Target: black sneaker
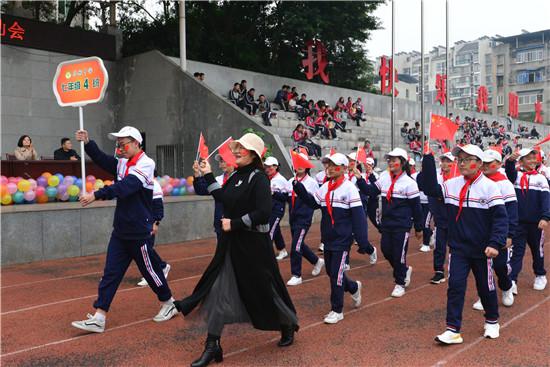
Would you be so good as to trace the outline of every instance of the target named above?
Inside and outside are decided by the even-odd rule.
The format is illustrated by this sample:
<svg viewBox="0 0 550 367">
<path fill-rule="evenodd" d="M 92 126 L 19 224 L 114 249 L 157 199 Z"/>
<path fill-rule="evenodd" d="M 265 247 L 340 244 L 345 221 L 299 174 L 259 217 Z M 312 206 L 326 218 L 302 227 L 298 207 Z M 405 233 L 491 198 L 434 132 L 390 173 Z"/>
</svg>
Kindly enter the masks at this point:
<svg viewBox="0 0 550 367">
<path fill-rule="evenodd" d="M 432 278 L 431 278 L 430 282 L 433 284 L 439 284 L 445 282 L 445 277 L 443 272 L 436 272 Z"/>
</svg>

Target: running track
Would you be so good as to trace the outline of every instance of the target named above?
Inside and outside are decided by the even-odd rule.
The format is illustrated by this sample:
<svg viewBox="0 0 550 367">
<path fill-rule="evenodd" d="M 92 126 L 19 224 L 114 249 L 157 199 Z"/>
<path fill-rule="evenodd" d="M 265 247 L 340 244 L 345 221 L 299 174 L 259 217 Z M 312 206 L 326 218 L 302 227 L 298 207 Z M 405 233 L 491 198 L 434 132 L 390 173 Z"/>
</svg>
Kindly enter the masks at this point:
<svg viewBox="0 0 550 367">
<path fill-rule="evenodd" d="M 550 291 L 533 291 L 530 252 L 526 254 L 525 266 L 519 282 L 519 294 L 512 308 L 500 307 L 501 338 L 496 340 L 482 339 L 483 323 L 482 313 L 471 309 L 476 297 L 474 284 L 470 281 L 465 304 L 463 331 L 464 345 L 445 347 L 437 345 L 432 339 L 444 329 L 447 285 L 429 285 L 432 274 L 432 253 L 420 253 L 415 239 L 411 239 L 408 261 L 414 268 L 411 285 L 403 299 L 391 299 L 389 295 L 393 287 L 390 267 L 379 252 L 379 263 L 373 266 L 368 263 L 368 257 L 352 252 L 350 277 L 363 281 L 363 303 L 359 309 L 353 309 L 348 294 L 345 301 L 345 319 L 336 325 L 322 324 L 323 315 L 329 311 L 329 283 L 325 273 L 315 279 L 310 276 L 311 266 L 304 261 L 304 284 L 289 289 L 297 310 L 301 327 L 294 345 L 283 350 L 275 346 L 279 334 L 275 332 L 259 332 L 246 325 L 226 326 L 222 340 L 225 356 L 224 365 L 233 366 L 531 366 L 548 366 L 550 362 Z M 84 334 L 70 326 L 71 321 L 84 318 L 95 298 L 104 260 L 103 255 L 3 267 L 1 289 L 1 366 L 186 366 L 201 353 L 205 336 L 204 326 L 196 317 L 187 319 L 180 316 L 165 323 L 157 324 L 151 320 L 159 308 L 156 298 L 150 289 L 135 286 L 139 278 L 137 268 L 132 265 L 123 281 L 111 309 L 105 334 Z M 215 244 L 213 238 L 158 247 L 159 253 L 173 266 L 168 279 L 173 292 L 177 298 L 190 294 L 214 252 Z M 318 226 L 314 225 L 306 241 L 316 248 L 320 238 Z M 279 262 L 284 281 L 290 277 L 289 259 Z M 378 233 L 370 230 L 372 241 L 379 247 Z M 290 242 L 288 229 L 283 229 L 288 246 Z"/>
</svg>

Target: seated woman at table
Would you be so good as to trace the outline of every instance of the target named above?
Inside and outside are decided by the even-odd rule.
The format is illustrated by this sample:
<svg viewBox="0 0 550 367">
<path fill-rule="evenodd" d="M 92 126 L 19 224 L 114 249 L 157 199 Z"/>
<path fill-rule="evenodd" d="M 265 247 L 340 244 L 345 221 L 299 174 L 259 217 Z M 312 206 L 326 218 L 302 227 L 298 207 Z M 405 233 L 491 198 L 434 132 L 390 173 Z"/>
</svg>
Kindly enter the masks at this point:
<svg viewBox="0 0 550 367">
<path fill-rule="evenodd" d="M 22 135 L 19 139 L 17 146 L 14 152 L 16 160 L 39 160 L 38 155 L 32 144 L 32 139 L 27 135 Z"/>
</svg>

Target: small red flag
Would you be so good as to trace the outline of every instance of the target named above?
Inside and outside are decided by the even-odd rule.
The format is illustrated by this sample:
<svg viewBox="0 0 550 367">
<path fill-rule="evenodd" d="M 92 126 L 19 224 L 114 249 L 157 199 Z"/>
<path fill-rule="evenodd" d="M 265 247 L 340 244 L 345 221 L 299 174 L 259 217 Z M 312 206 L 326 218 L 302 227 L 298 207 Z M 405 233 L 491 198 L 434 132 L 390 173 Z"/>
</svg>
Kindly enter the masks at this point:
<svg viewBox="0 0 550 367">
<path fill-rule="evenodd" d="M 261 155 L 261 158 L 265 158 L 264 157 L 268 149 L 265 145 Z"/>
<path fill-rule="evenodd" d="M 538 146 L 543 144 L 549 141 L 550 141 L 550 134 L 548 134 L 545 138 L 535 144 L 535 146 Z"/>
<path fill-rule="evenodd" d="M 453 122 L 449 119 L 443 116 L 432 114 L 431 118 L 430 135 L 430 139 L 437 139 L 454 141 L 454 137 L 458 129 L 458 125 Z"/>
<path fill-rule="evenodd" d="M 488 149 L 490 149 L 495 151 L 502 155 L 502 144 L 498 144 L 500 145 L 493 146 Z"/>
<path fill-rule="evenodd" d="M 292 164 L 294 169 L 305 168 L 314 168 L 315 166 L 313 163 L 301 156 L 298 152 L 291 150 L 290 152 L 292 160 Z"/>
<path fill-rule="evenodd" d="M 336 152 L 336 148 L 332 147 L 331 148 L 329 154 L 330 156 L 334 155 L 337 151 Z"/>
<path fill-rule="evenodd" d="M 363 147 L 359 147 L 357 151 L 357 153 L 356 157 L 357 161 L 361 163 L 366 164 L 367 157 L 365 149 Z"/>
<path fill-rule="evenodd" d="M 219 148 L 219 154 L 224 161 L 229 165 L 234 166 L 232 167 L 237 167 L 235 156 L 233 154 L 230 148 L 230 143 L 234 140 L 230 138 Z"/>
<path fill-rule="evenodd" d="M 205 140 L 201 131 L 199 141 L 199 147 L 198 149 L 199 153 L 199 157 L 203 159 L 207 159 L 209 155 L 209 152 L 208 147 L 205 143 Z"/>
<path fill-rule="evenodd" d="M 541 163 L 542 161 L 541 149 L 540 146 L 534 146 L 533 148 L 537 153 L 537 162 Z"/>
</svg>

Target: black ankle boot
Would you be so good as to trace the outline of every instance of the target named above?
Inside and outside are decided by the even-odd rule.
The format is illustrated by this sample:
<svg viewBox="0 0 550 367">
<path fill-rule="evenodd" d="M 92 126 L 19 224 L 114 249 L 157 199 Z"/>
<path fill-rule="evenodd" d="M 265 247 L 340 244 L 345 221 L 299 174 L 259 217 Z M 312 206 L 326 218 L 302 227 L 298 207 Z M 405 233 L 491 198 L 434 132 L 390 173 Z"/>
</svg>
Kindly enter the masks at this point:
<svg viewBox="0 0 550 367">
<path fill-rule="evenodd" d="M 205 348 L 201 356 L 196 360 L 191 363 L 191 367 L 203 367 L 209 365 L 213 361 L 218 363 L 223 361 L 223 351 L 220 342 L 220 338 L 216 336 L 208 335 L 207 339 L 205 343 Z"/>
<path fill-rule="evenodd" d="M 300 328 L 296 325 L 286 326 L 286 325 L 281 327 L 281 338 L 277 345 L 280 347 L 284 347 L 292 345 L 294 340 L 294 333 Z"/>
</svg>

